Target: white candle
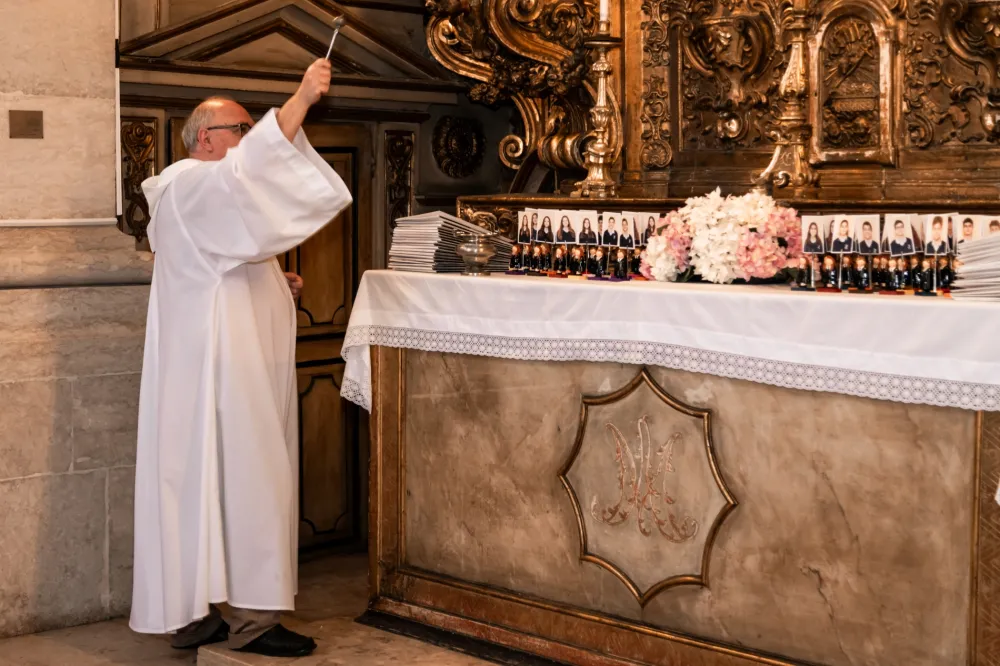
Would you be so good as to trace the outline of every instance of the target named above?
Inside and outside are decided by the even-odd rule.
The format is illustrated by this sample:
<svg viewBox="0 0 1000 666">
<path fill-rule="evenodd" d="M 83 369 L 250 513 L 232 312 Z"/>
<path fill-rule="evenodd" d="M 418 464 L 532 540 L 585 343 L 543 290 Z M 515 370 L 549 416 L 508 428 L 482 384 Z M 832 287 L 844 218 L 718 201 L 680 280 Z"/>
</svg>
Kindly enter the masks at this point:
<svg viewBox="0 0 1000 666">
<path fill-rule="evenodd" d="M 599 21 L 603 22 L 609 20 L 609 0 L 600 0 L 599 9 Z"/>
</svg>

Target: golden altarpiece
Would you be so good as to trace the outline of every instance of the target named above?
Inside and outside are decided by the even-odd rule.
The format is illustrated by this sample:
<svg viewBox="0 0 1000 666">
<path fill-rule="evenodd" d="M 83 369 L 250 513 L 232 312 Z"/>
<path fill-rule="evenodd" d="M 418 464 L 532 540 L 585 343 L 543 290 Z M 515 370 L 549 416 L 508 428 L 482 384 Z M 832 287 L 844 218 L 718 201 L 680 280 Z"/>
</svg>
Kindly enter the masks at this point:
<svg viewBox="0 0 1000 666">
<path fill-rule="evenodd" d="M 498 146 L 501 161 L 518 172 L 511 193 L 538 191 L 539 169 L 555 173 L 555 190 L 570 191 L 583 174 L 588 146 L 594 139 L 595 54 L 606 52 L 609 61 L 606 134 L 619 194 L 631 208 L 663 205 L 665 199 L 682 198 L 720 187 L 725 191 L 745 191 L 756 183 L 772 186 L 777 197 L 799 200 L 802 210 L 846 207 L 872 211 L 955 203 L 988 208 L 1000 193 L 1000 2 L 965 0 L 611 0 L 609 47 L 596 48 L 598 5 L 590 0 L 430 0 L 427 34 L 431 52 L 445 66 L 478 82 L 470 96 L 487 104 L 509 99 L 518 109 L 521 125 Z M 519 198 L 463 199 L 463 215 L 509 222 Z"/>
<path fill-rule="evenodd" d="M 1000 475 L 999 414 L 896 398 L 888 387 L 865 398 L 708 372 L 698 362 L 660 367 L 582 362 L 541 362 L 375 346 L 371 355 L 372 454 L 369 553 L 372 596 L 367 621 L 401 631 L 438 630 L 437 641 L 464 636 L 564 663 L 598 666 L 730 666 L 760 664 L 792 666 L 998 666 L 1000 660 L 1000 510 L 993 498 Z M 482 103 L 513 102 L 521 124 L 498 145 L 500 161 L 517 171 L 510 194 L 459 197 L 458 214 L 480 224 L 495 223 L 509 235 L 521 208 L 665 211 L 719 186 L 726 194 L 763 186 L 801 211 L 1000 213 L 1000 1 L 959 0 L 612 0 L 607 23 L 592 0 L 428 0 L 427 44 L 440 63 L 475 82 L 470 95 Z M 870 332 L 892 346 L 929 333 L 950 303 L 911 299 L 927 309 L 928 330 L 895 330 L 892 318 L 870 321 Z M 647 502 L 653 490 L 669 495 L 669 519 Z"/>
</svg>

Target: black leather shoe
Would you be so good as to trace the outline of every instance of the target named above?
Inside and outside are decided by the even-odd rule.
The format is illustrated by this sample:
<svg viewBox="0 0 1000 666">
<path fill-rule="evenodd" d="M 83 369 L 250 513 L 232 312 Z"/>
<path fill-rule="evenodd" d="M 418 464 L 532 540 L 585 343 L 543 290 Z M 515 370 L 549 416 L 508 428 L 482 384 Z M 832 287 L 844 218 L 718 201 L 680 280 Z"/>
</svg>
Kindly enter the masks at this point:
<svg viewBox="0 0 1000 666">
<path fill-rule="evenodd" d="M 298 634 L 285 628 L 280 623 L 237 651 L 253 653 L 274 657 L 302 657 L 310 654 L 318 647 L 312 638 Z"/>
<path fill-rule="evenodd" d="M 204 640 L 190 645 L 178 646 L 174 645 L 174 649 L 186 649 L 184 650 L 196 649 L 205 645 L 213 644 L 228 641 L 230 627 L 224 620 L 217 630 L 210 636 Z"/>
</svg>

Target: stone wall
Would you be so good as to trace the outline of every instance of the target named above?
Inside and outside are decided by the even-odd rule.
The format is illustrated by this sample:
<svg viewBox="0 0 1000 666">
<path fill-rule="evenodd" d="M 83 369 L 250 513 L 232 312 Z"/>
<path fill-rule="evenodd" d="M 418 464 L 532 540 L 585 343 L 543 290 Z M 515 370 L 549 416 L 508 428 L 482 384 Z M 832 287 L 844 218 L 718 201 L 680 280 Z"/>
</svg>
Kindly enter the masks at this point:
<svg viewBox="0 0 1000 666">
<path fill-rule="evenodd" d="M 144 285 L 0 289 L 0 535 L 0 638 L 89 622 L 127 613 L 131 597 L 132 509 L 137 403 L 148 287 Z"/>
<path fill-rule="evenodd" d="M 24 227 L 23 220 L 108 219 L 115 215 L 115 153 L 114 0 L 74 0 L 70 18 L 65 0 L 6 0 L 0 3 L 0 186 L 0 637 L 84 623 L 126 613 L 131 596 L 132 500 L 137 401 L 151 260 L 134 251 L 134 243 L 111 226 Z M 9 139 L 8 110 L 41 110 L 44 114 L 44 139 Z"/>
<path fill-rule="evenodd" d="M 3 0 L 0 7 L 0 121 L 0 219 L 107 218 L 115 215 L 115 0 L 73 0 L 71 11 L 65 0 Z M 44 140 L 9 139 L 8 110 L 42 111 L 44 115 Z"/>
</svg>

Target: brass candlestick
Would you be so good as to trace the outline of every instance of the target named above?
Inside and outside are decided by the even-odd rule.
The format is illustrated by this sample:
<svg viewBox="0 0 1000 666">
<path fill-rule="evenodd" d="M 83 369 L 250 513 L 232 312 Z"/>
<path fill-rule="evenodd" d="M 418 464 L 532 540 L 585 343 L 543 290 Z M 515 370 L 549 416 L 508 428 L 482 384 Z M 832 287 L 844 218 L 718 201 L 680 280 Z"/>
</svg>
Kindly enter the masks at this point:
<svg viewBox="0 0 1000 666">
<path fill-rule="evenodd" d="M 595 53 L 595 58 L 591 70 L 596 80 L 597 90 L 595 103 L 590 112 L 593 128 L 590 134 L 593 136 L 586 149 L 584 159 L 588 171 L 587 178 L 578 182 L 572 197 L 606 198 L 615 197 L 617 184 L 610 174 L 613 158 L 613 149 L 609 141 L 609 128 L 614 110 L 608 99 L 607 83 L 612 69 L 608 56 L 608 49 L 620 46 L 621 40 L 610 35 L 610 22 L 605 20 L 599 22 L 597 34 L 585 42 L 586 46 Z"/>
<path fill-rule="evenodd" d="M 809 144 L 812 134 L 812 130 L 807 111 L 809 88 L 806 40 L 809 30 L 807 0 L 796 0 L 793 9 L 788 11 L 789 23 L 786 29 L 789 35 L 791 49 L 788 67 L 780 83 L 779 94 L 784 104 L 773 135 L 776 145 L 771 162 L 761 174 L 753 182 L 768 187 L 801 189 L 817 185 L 820 178 L 809 162 Z"/>
</svg>

